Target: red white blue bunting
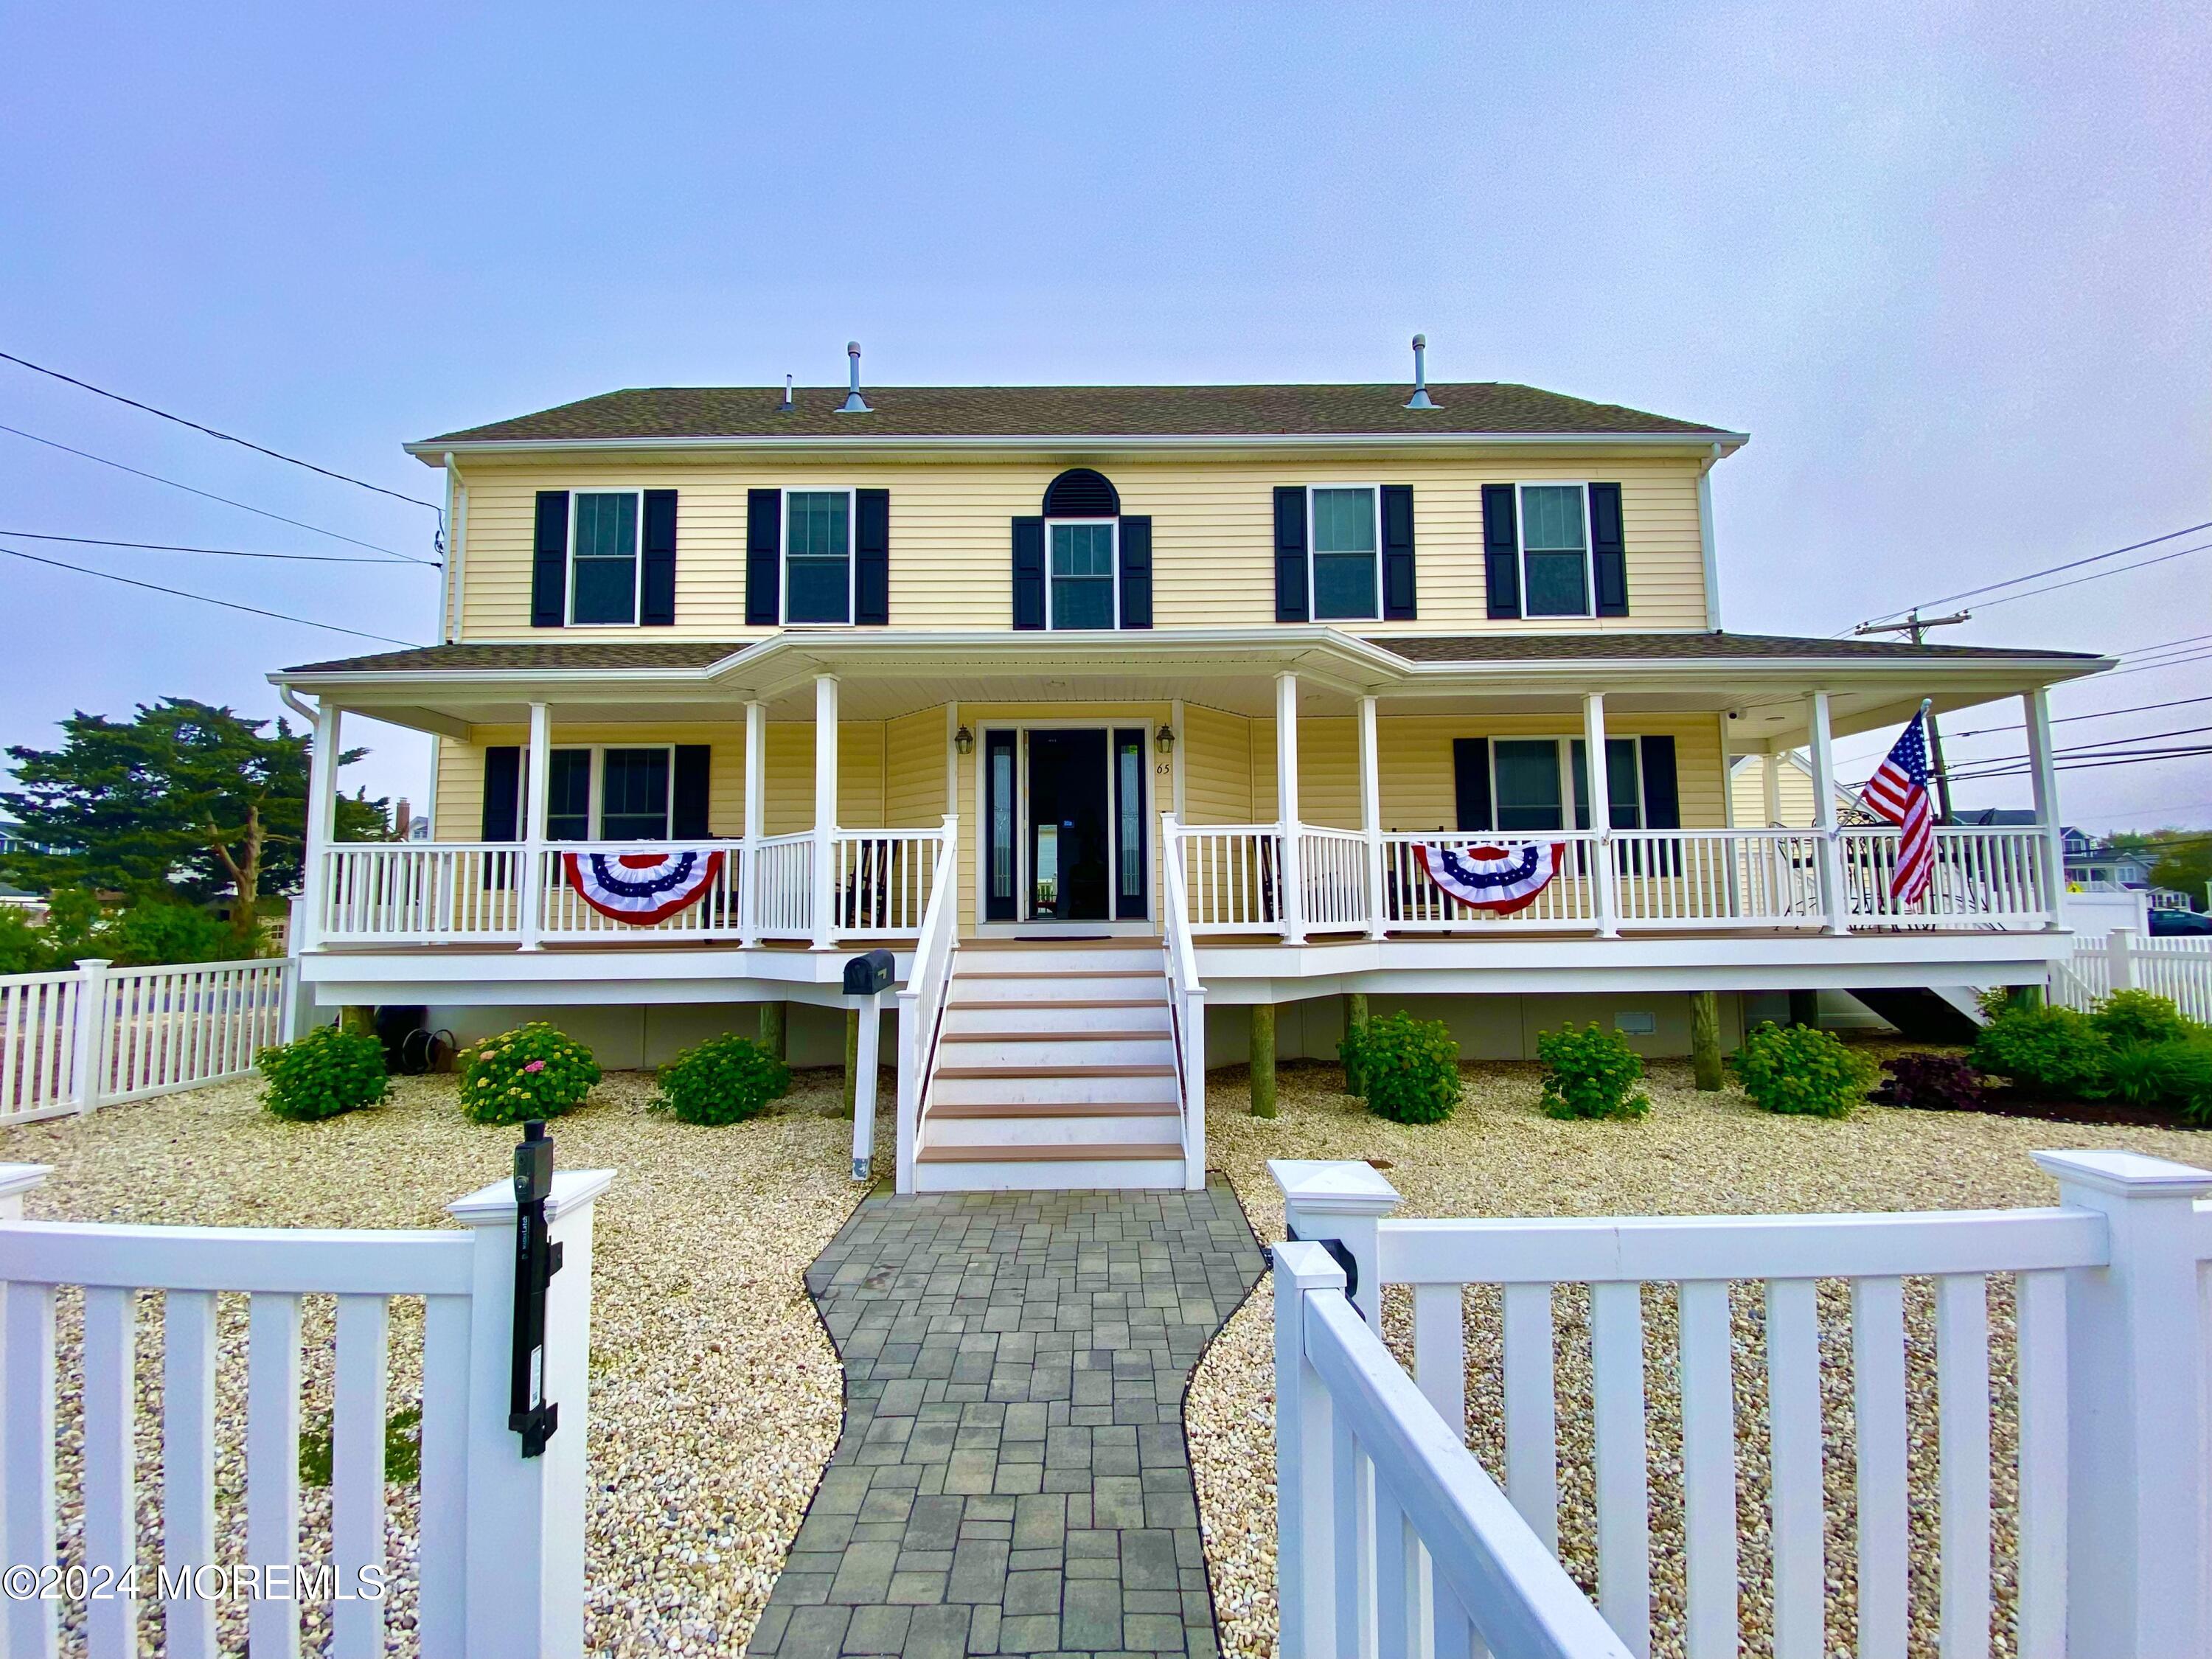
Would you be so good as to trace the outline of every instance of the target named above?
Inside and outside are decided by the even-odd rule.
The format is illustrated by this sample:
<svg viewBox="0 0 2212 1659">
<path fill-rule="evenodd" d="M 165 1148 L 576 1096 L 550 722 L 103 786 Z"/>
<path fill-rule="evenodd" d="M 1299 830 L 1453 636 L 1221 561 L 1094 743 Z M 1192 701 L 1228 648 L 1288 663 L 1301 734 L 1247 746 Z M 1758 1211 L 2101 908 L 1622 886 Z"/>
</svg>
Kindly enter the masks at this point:
<svg viewBox="0 0 2212 1659">
<path fill-rule="evenodd" d="M 1502 845 L 1451 846 L 1443 843 L 1417 843 L 1413 852 L 1434 884 L 1463 904 L 1499 915 L 1511 914 L 1529 906 L 1553 878 L 1565 856 L 1565 843 L 1531 842 Z"/>
<path fill-rule="evenodd" d="M 721 850 L 702 852 L 694 849 L 653 849 L 616 854 L 591 853 L 563 854 L 567 881 L 591 908 L 611 919 L 630 925 L 648 926 L 668 918 L 694 902 L 719 880 L 725 855 Z"/>
</svg>

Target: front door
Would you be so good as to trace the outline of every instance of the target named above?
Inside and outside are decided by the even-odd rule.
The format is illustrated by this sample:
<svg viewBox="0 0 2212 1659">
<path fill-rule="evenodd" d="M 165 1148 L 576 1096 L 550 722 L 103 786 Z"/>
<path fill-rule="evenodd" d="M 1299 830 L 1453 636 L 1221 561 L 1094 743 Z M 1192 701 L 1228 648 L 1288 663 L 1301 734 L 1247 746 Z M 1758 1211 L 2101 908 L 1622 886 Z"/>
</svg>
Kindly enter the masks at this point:
<svg viewBox="0 0 2212 1659">
<path fill-rule="evenodd" d="M 1003 926 L 1048 921 L 1142 923 L 1149 915 L 1149 840 L 1146 829 L 1149 738 L 1145 727 L 988 729 L 983 732 L 981 784 L 984 830 L 981 848 L 981 921 Z"/>
<path fill-rule="evenodd" d="M 1110 858 L 1109 738 L 1105 730 L 1035 730 L 1029 734 L 1030 878 L 1026 920 L 1103 921 L 1109 919 Z"/>
</svg>

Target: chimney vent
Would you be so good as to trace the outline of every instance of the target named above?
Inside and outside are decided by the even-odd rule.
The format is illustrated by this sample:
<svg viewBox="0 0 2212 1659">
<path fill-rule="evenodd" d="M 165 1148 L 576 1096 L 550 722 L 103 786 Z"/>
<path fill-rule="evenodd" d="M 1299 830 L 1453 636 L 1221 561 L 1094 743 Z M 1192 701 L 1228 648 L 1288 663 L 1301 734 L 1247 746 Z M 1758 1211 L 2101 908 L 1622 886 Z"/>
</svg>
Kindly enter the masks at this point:
<svg viewBox="0 0 2212 1659">
<path fill-rule="evenodd" d="M 847 349 L 849 361 L 849 386 L 848 398 L 836 411 L 842 413 L 859 413 L 873 412 L 862 398 L 860 388 L 860 346 L 857 341 L 848 342 Z"/>
<path fill-rule="evenodd" d="M 1425 375 L 1425 336 L 1416 333 L 1412 341 L 1414 360 L 1415 383 L 1413 395 L 1403 406 L 1410 410 L 1429 410 L 1441 408 L 1430 397 L 1426 388 Z"/>
<path fill-rule="evenodd" d="M 793 386 L 793 376 L 787 373 L 781 402 L 779 406 L 778 412 L 785 414 L 793 413 L 794 408 Z"/>
</svg>

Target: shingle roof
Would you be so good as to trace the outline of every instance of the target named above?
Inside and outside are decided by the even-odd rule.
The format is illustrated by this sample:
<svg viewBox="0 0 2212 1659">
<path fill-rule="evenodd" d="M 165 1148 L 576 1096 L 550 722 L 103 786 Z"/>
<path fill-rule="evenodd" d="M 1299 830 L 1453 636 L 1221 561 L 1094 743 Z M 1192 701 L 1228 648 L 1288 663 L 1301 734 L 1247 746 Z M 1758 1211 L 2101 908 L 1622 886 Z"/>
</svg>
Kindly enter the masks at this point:
<svg viewBox="0 0 2212 1659">
<path fill-rule="evenodd" d="M 2081 663 L 2098 660 L 2092 653 L 1872 641 L 1694 632 L 1643 633 L 1587 632 L 1494 634 L 1459 636 L 1377 636 L 1366 641 L 1412 662 L 1460 663 L 1606 660 L 2037 659 Z M 514 643 L 450 644 L 302 665 L 287 671 L 295 674 L 349 672 L 441 672 L 595 669 L 613 671 L 707 667 L 758 641 L 570 641 L 550 640 Z"/>
<path fill-rule="evenodd" d="M 778 411 L 783 388 L 664 387 L 626 389 L 422 441 L 417 447 L 507 441 L 680 440 L 723 437 L 1237 436 L 1347 434 L 1671 434 L 1727 437 L 1725 430 L 1510 383 L 1459 383 L 1431 387 L 1437 410 L 1407 410 L 1407 385 L 1309 385 L 950 387 L 881 386 L 866 391 L 872 414 L 839 415 L 844 388 L 799 388 L 791 413 Z"/>
<path fill-rule="evenodd" d="M 1369 642 L 1412 661 L 1437 663 L 1565 659 L 2018 659 L 2022 657 L 2078 661 L 2098 661 L 2095 653 L 1948 645 L 1915 645 L 1909 642 L 1687 631 L 1644 634 L 1585 631 L 1572 633 L 1504 633 L 1455 636 L 1387 636 L 1370 638 Z"/>
</svg>

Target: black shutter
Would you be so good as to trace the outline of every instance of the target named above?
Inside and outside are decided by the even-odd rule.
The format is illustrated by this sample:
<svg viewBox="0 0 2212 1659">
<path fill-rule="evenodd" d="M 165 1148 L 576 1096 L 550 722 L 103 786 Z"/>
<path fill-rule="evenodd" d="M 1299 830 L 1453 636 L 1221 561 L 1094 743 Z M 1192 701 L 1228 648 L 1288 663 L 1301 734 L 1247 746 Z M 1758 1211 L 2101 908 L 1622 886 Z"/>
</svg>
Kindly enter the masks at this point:
<svg viewBox="0 0 2212 1659">
<path fill-rule="evenodd" d="M 1675 738 L 1666 735 L 1646 735 L 1640 738 L 1644 827 L 1650 830 L 1674 830 L 1681 827 Z"/>
<path fill-rule="evenodd" d="M 1304 486 L 1275 488 L 1274 494 L 1274 531 L 1276 564 L 1276 620 L 1279 623 L 1303 623 L 1310 620 L 1306 491 Z"/>
<path fill-rule="evenodd" d="M 486 842 L 512 842 L 520 840 L 521 769 L 522 750 L 519 745 L 495 745 L 483 750 L 483 788 L 481 806 L 481 839 Z"/>
<path fill-rule="evenodd" d="M 750 626 L 776 626 L 781 621 L 780 583 L 781 490 L 754 489 L 748 493 L 746 579 L 746 623 Z"/>
<path fill-rule="evenodd" d="M 644 625 L 672 625 L 675 623 L 678 494 L 675 489 L 655 489 L 642 491 L 643 523 L 641 623 Z"/>
<path fill-rule="evenodd" d="M 1461 831 L 1488 831 L 1494 828 L 1489 757 L 1489 739 L 1479 738 L 1453 739 L 1456 827 Z"/>
<path fill-rule="evenodd" d="M 1417 617 L 1417 588 L 1415 569 L 1413 487 L 1408 485 L 1388 485 L 1382 487 L 1382 617 L 1386 620 L 1412 620 Z"/>
<path fill-rule="evenodd" d="M 532 626 L 539 628 L 563 626 L 566 616 L 569 496 L 567 491 L 537 491 L 532 599 Z"/>
<path fill-rule="evenodd" d="M 888 546 L 889 490 L 878 489 L 856 490 L 855 577 L 855 624 L 888 625 L 889 556 Z"/>
<path fill-rule="evenodd" d="M 1591 483 L 1588 487 L 1595 593 L 1595 614 L 1600 617 L 1626 617 L 1629 613 L 1620 485 L 1617 483 Z"/>
<path fill-rule="evenodd" d="M 1522 614 L 1515 488 L 1512 484 L 1489 484 L 1482 487 L 1487 612 L 1491 618 L 1518 618 Z"/>
<path fill-rule="evenodd" d="M 1152 520 L 1148 516 L 1124 517 L 1120 520 L 1119 544 L 1120 575 L 1120 626 L 1123 629 L 1150 629 L 1152 625 Z"/>
<path fill-rule="evenodd" d="M 678 744 L 675 746 L 671 800 L 671 839 L 697 840 L 709 836 L 709 814 L 711 749 L 708 745 Z"/>
<path fill-rule="evenodd" d="M 1012 522 L 1013 627 L 1018 629 L 1043 629 L 1047 623 L 1044 538 L 1044 522 L 1042 517 L 1017 517 Z"/>
</svg>

